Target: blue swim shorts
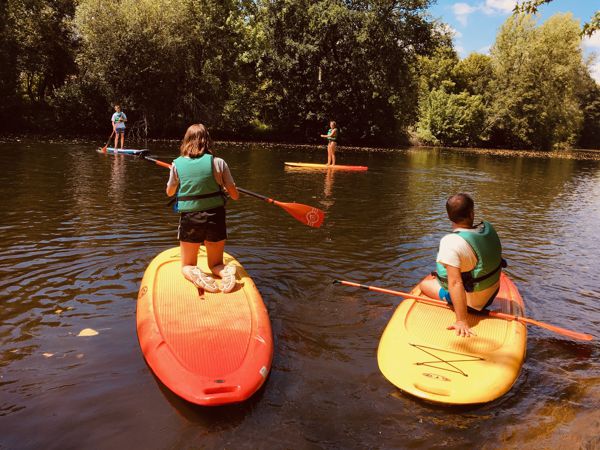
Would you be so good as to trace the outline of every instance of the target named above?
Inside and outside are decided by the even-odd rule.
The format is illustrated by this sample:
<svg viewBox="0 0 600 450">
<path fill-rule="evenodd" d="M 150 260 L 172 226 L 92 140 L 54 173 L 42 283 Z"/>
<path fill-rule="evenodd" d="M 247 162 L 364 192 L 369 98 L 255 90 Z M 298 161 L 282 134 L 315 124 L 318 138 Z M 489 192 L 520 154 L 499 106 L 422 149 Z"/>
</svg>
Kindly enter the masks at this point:
<svg viewBox="0 0 600 450">
<path fill-rule="evenodd" d="M 440 299 L 447 302 L 450 305 L 452 305 L 452 302 L 449 291 L 441 287 L 438 293 Z M 488 308 L 493 302 L 499 291 L 499 290 L 500 289 L 496 290 L 488 301 L 482 309 L 482 310 Z M 468 310 L 474 311 L 478 311 L 476 310 L 475 310 L 468 306 Z"/>
<path fill-rule="evenodd" d="M 124 134 L 125 132 L 125 128 L 117 128 L 115 129 L 116 133 L 117 134 Z"/>
<path fill-rule="evenodd" d="M 444 301 L 445 301 L 450 305 L 452 305 L 452 301 L 451 300 L 449 291 L 441 287 L 438 293 L 439 298 Z"/>
</svg>

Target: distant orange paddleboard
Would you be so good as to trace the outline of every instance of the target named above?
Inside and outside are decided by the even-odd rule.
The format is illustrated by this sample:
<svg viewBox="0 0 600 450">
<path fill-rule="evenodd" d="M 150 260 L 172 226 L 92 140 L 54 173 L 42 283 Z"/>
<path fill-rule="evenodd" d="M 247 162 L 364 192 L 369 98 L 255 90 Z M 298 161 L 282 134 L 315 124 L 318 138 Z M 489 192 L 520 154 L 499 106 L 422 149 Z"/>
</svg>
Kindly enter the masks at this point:
<svg viewBox="0 0 600 450">
<path fill-rule="evenodd" d="M 284 164 L 289 167 L 305 168 L 310 169 L 333 169 L 337 170 L 360 171 L 367 171 L 369 167 L 365 166 L 339 165 L 331 165 L 323 164 L 307 163 L 285 162 Z"/>
<path fill-rule="evenodd" d="M 156 256 L 145 271 L 138 297 L 137 308 L 137 331 L 141 349 L 148 364 L 160 381 L 176 394 L 190 402 L 201 405 L 219 405 L 244 401 L 255 393 L 263 384 L 270 370 L 273 352 L 272 332 L 269 317 L 261 296 L 254 283 L 238 261 L 226 252 L 223 262 L 235 264 L 237 268 L 237 285 L 231 293 L 205 293 L 200 297 L 198 289 L 181 275 L 181 262 L 179 246 L 165 251 Z M 197 265 L 205 272 L 210 273 L 206 264 L 205 249 L 201 247 Z"/>
</svg>

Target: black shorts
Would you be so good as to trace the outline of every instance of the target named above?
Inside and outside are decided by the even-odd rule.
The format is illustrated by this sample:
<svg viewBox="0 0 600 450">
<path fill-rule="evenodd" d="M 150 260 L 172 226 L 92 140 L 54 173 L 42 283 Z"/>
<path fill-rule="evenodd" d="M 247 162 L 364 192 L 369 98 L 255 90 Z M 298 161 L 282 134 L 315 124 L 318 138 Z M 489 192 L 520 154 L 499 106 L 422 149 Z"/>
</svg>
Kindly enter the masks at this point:
<svg viewBox="0 0 600 450">
<path fill-rule="evenodd" d="M 190 243 L 218 242 L 227 239 L 226 222 L 226 215 L 224 206 L 219 207 L 203 211 L 187 212 L 180 213 L 180 221 L 178 231 L 178 240 Z"/>
</svg>

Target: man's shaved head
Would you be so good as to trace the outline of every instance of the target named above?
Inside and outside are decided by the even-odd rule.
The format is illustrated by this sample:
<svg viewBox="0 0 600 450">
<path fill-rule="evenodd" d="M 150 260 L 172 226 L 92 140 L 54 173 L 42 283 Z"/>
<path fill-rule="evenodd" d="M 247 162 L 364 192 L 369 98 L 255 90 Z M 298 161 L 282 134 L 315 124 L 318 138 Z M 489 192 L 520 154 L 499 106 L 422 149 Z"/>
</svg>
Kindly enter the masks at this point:
<svg viewBox="0 0 600 450">
<path fill-rule="evenodd" d="M 455 223 L 460 223 L 472 220 L 472 215 L 474 211 L 474 203 L 471 197 L 465 193 L 459 193 L 449 197 L 446 203 L 446 209 L 450 220 Z"/>
</svg>

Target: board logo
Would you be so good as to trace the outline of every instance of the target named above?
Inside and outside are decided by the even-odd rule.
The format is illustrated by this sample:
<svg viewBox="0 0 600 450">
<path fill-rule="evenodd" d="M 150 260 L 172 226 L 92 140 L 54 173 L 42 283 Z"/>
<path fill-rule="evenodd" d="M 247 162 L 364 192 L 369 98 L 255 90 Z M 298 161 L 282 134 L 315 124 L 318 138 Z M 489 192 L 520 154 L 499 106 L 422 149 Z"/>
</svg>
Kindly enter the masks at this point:
<svg viewBox="0 0 600 450">
<path fill-rule="evenodd" d="M 319 222 L 319 212 L 320 211 L 315 208 L 311 208 L 306 215 L 306 217 L 307 225 L 312 226 Z"/>
<path fill-rule="evenodd" d="M 450 382 L 451 380 L 441 375 L 436 374 L 432 373 L 422 373 L 423 376 L 434 379 L 440 381 Z"/>
<path fill-rule="evenodd" d="M 147 286 L 143 286 L 140 291 L 139 294 L 138 299 L 142 298 L 147 292 L 148 290 Z"/>
</svg>

